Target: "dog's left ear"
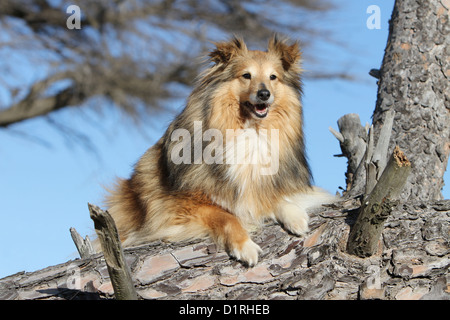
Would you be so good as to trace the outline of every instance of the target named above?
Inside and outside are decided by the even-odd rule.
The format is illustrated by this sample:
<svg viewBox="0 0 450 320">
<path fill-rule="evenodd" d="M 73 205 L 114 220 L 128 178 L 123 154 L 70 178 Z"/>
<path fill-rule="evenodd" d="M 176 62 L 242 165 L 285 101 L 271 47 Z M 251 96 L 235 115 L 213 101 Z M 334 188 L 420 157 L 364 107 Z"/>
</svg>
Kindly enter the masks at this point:
<svg viewBox="0 0 450 320">
<path fill-rule="evenodd" d="M 281 40 L 276 36 L 270 39 L 268 46 L 268 52 L 271 52 L 277 55 L 281 60 L 283 68 L 287 71 L 293 66 L 297 66 L 301 58 L 301 53 L 298 42 L 295 42 L 291 45 L 286 44 L 286 40 Z"/>
<path fill-rule="evenodd" d="M 235 37 L 231 41 L 225 42 L 215 42 L 216 49 L 212 51 L 209 55 L 212 61 L 218 64 L 222 63 L 226 64 L 235 56 L 240 53 L 247 51 L 247 46 L 241 38 Z"/>
</svg>

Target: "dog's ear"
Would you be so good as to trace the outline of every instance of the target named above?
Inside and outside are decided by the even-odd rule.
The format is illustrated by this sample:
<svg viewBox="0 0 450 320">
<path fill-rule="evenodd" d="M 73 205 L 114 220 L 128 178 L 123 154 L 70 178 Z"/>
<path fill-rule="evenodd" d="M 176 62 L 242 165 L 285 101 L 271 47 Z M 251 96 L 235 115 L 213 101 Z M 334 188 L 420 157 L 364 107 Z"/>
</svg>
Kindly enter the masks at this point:
<svg viewBox="0 0 450 320">
<path fill-rule="evenodd" d="M 294 44 L 288 45 L 285 40 L 280 40 L 275 34 L 269 41 L 268 48 L 268 52 L 271 52 L 277 55 L 280 59 L 282 63 L 283 68 L 287 71 L 293 66 L 297 66 L 301 58 L 301 53 L 298 41 L 293 43 Z"/>
<path fill-rule="evenodd" d="M 219 42 L 213 43 L 216 45 L 216 49 L 210 52 L 209 56 L 213 62 L 217 63 L 217 64 L 221 63 L 225 64 L 229 62 L 233 57 L 240 53 L 247 52 L 247 46 L 241 38 L 235 37 L 233 39 L 227 42 Z"/>
</svg>

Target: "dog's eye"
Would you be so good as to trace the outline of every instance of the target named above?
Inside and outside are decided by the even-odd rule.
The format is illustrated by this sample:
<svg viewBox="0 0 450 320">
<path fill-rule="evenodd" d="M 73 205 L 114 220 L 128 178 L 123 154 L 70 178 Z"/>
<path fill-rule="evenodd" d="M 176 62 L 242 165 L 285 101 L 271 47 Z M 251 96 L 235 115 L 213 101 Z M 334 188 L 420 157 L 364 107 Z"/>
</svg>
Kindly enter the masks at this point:
<svg viewBox="0 0 450 320">
<path fill-rule="evenodd" d="M 245 73 L 244 75 L 243 73 L 243 78 L 247 79 L 251 79 L 251 74 L 249 73 Z"/>
<path fill-rule="evenodd" d="M 274 80 L 278 77 L 276 75 L 270 75 L 270 80 Z"/>
</svg>

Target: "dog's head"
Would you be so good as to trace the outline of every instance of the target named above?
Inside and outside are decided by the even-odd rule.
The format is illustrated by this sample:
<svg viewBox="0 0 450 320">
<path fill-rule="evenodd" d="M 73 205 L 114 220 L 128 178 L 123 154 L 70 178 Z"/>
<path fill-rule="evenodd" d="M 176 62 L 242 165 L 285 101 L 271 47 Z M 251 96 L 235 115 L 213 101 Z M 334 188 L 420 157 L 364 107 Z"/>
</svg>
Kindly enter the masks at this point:
<svg viewBox="0 0 450 320">
<path fill-rule="evenodd" d="M 268 114 L 271 108 L 275 108 L 279 104 L 282 99 L 283 95 L 292 95 L 292 90 L 300 92 L 300 74 L 301 70 L 299 64 L 301 57 L 298 42 L 288 45 L 285 40 L 280 40 L 275 36 L 269 42 L 267 51 L 248 50 L 246 45 L 242 39 L 235 38 L 228 42 L 222 42 L 216 43 L 216 49 L 209 54 L 210 58 L 227 78 L 230 84 L 231 92 L 238 101 L 243 113 L 257 119 L 265 118 Z"/>
</svg>

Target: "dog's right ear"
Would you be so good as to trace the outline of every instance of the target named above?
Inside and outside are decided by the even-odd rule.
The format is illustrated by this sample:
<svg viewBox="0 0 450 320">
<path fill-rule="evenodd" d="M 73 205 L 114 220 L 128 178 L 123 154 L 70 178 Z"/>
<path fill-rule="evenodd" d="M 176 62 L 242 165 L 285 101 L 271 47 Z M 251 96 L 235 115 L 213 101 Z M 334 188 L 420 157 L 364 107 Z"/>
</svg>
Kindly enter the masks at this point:
<svg viewBox="0 0 450 320">
<path fill-rule="evenodd" d="M 276 54 L 280 58 L 283 67 L 285 71 L 290 70 L 292 66 L 297 66 L 297 72 L 299 72 L 298 64 L 301 59 L 301 54 L 298 42 L 294 42 L 292 45 L 288 45 L 285 39 L 280 40 L 275 34 L 270 40 L 268 46 L 268 51 Z"/>
<path fill-rule="evenodd" d="M 209 56 L 214 63 L 219 64 L 226 64 L 235 56 L 240 53 L 247 52 L 247 46 L 241 38 L 235 37 L 233 39 L 227 42 L 219 42 L 213 43 L 216 45 L 216 49 L 210 52 Z"/>
</svg>

